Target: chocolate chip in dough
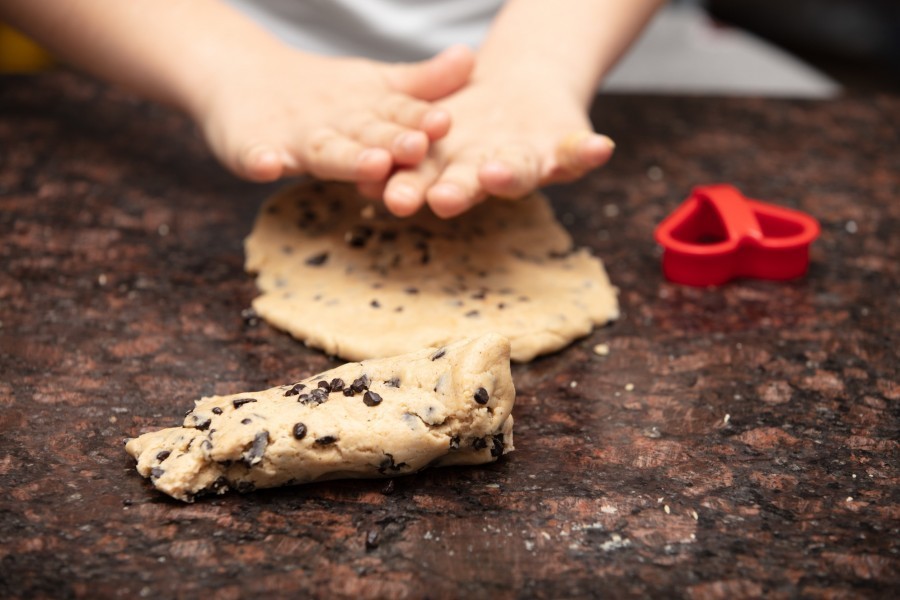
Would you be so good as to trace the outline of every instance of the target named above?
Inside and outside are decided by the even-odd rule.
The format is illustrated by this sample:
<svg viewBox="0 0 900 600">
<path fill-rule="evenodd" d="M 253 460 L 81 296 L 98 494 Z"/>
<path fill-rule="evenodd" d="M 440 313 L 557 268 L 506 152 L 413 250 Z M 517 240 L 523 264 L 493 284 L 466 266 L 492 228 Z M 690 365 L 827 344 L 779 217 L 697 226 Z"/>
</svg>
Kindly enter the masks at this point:
<svg viewBox="0 0 900 600">
<path fill-rule="evenodd" d="M 307 428 L 304 423 L 296 423 L 293 427 L 292 432 L 295 439 L 300 440 L 306 436 L 307 432 Z"/>
<path fill-rule="evenodd" d="M 257 402 L 257 399 L 253 398 L 243 398 L 239 399 L 233 399 L 232 403 L 235 409 L 237 409 L 246 404 L 250 403 Z"/>
<path fill-rule="evenodd" d="M 370 407 L 378 406 L 382 401 L 382 397 L 378 394 L 369 390 L 365 392 L 363 399 L 364 404 Z"/>
<path fill-rule="evenodd" d="M 329 252 L 321 252 L 323 253 L 316 254 L 309 257 L 305 260 L 305 264 L 312 266 L 321 266 L 327 262 L 329 256 Z"/>
<path fill-rule="evenodd" d="M 487 404 L 489 400 L 489 394 L 485 388 L 479 387 L 474 394 L 474 398 L 477 403 L 483 405 Z"/>
<path fill-rule="evenodd" d="M 243 459 L 244 463 L 250 468 L 261 461 L 269 442 L 269 432 L 264 430 L 256 434 L 250 449 L 244 454 Z"/>
</svg>

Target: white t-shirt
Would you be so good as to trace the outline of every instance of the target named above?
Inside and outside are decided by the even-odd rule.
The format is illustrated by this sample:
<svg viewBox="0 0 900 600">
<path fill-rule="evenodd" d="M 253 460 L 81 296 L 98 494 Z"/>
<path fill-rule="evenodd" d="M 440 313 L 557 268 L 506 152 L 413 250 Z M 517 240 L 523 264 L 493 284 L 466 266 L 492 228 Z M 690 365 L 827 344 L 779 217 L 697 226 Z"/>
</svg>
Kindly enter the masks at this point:
<svg viewBox="0 0 900 600">
<path fill-rule="evenodd" d="M 226 0 L 233 6 L 246 14 L 287 43 L 307 51 L 328 55 L 358 56 L 385 61 L 413 61 L 428 58 L 452 44 L 461 43 L 476 49 L 504 0 Z"/>
</svg>

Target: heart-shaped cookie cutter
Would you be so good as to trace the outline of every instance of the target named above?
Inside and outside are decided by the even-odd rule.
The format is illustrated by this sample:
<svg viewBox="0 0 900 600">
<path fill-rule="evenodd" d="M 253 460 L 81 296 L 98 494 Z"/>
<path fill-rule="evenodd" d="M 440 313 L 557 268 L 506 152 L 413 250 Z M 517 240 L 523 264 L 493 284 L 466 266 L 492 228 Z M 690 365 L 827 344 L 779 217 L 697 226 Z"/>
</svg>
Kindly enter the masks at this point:
<svg viewBox="0 0 900 600">
<path fill-rule="evenodd" d="M 806 273 L 809 262 L 809 246 L 820 234 L 819 224 L 814 218 L 802 212 L 747 198 L 731 185 L 719 184 L 696 187 L 685 201 L 656 228 L 655 238 L 664 249 L 662 262 L 664 275 L 671 281 L 694 286 L 719 285 L 738 277 L 777 280 L 793 279 Z"/>
</svg>

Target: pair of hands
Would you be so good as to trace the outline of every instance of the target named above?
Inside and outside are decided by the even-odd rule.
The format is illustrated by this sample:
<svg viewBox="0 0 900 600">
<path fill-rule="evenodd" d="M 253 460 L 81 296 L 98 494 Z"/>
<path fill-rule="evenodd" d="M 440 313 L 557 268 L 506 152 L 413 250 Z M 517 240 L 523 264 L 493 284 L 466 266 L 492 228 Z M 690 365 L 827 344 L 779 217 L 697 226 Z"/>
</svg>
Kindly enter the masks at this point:
<svg viewBox="0 0 900 600">
<path fill-rule="evenodd" d="M 232 67 L 228 75 L 210 83 L 205 101 L 195 115 L 214 153 L 226 166 L 244 178 L 261 182 L 304 173 L 323 179 L 355 182 L 363 195 L 382 199 L 390 211 L 399 216 L 412 215 L 427 203 L 436 215 L 447 218 L 461 214 L 490 195 L 515 199 L 544 184 L 575 179 L 608 161 L 614 147 L 610 139 L 593 133 L 583 102 L 560 85 L 539 75 L 515 76 L 515 68 L 503 73 L 483 73 L 476 68 L 474 53 L 463 47 L 453 47 L 429 60 L 409 65 L 391 65 L 360 59 L 313 56 L 290 50 Z"/>
</svg>

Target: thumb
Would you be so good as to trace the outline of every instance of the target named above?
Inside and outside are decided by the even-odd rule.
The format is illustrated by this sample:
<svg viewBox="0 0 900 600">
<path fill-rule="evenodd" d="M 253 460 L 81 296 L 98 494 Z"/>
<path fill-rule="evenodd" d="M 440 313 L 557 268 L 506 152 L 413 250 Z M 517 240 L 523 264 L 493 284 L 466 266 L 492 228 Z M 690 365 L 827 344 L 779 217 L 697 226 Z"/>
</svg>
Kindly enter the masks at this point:
<svg viewBox="0 0 900 600">
<path fill-rule="evenodd" d="M 475 56 L 472 50 L 462 45 L 454 45 L 430 59 L 416 63 L 392 65 L 387 68 L 388 83 L 396 90 L 418 99 L 432 101 L 440 99 L 458 90 L 467 83 L 475 64 Z"/>
</svg>

